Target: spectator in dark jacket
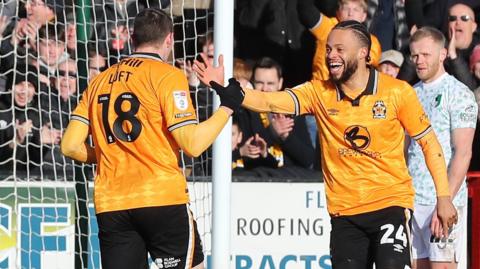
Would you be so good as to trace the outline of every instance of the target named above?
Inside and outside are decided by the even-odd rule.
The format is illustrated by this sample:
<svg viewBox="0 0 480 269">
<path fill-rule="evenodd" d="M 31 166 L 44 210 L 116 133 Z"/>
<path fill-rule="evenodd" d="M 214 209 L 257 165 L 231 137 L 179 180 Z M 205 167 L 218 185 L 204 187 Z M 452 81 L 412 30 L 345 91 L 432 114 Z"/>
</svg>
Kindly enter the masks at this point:
<svg viewBox="0 0 480 269">
<path fill-rule="evenodd" d="M 471 7 L 464 4 L 455 4 L 449 9 L 448 24 L 449 30 L 448 34 L 449 38 L 448 53 L 448 58 L 445 64 L 447 71 L 470 88 L 472 91 L 477 87 L 475 78 L 470 71 L 469 64 L 469 59 L 473 49 L 480 41 L 479 36 L 475 34 L 477 29 L 477 25 L 475 21 L 475 14 Z"/>
<path fill-rule="evenodd" d="M 258 153 L 243 148 L 251 149 L 257 135 L 267 142 L 269 152 L 279 161 L 279 167 L 284 167 L 295 166 L 309 169 L 313 167 L 315 157 L 313 148 L 306 125 L 304 116 L 297 117 L 293 118 L 287 115 L 272 113 L 258 113 L 244 110 L 239 115 L 239 123 L 243 132 L 243 139 L 244 143 L 239 149 L 245 152 L 245 157 L 254 157 Z M 253 83 L 256 90 L 267 91 L 277 91 L 281 90 L 283 81 L 282 72 L 280 65 L 270 58 L 265 57 L 259 60 L 255 65 L 253 69 Z"/>
<path fill-rule="evenodd" d="M 1 95 L 0 110 L 0 159 L 1 167 L 7 170 L 11 171 L 15 164 L 17 171 L 27 171 L 39 166 L 43 149 L 42 144 L 57 144 L 60 142 L 61 132 L 51 128 L 48 124 L 42 125 L 36 99 L 36 89 L 38 85 L 35 68 L 31 67 L 20 66 L 17 71 L 10 76 L 7 84 L 11 92 L 6 92 Z"/>
<path fill-rule="evenodd" d="M 278 62 L 284 69 L 284 83 L 287 88 L 298 84 L 310 79 L 312 61 L 315 48 L 315 42 L 308 29 L 303 26 L 298 17 L 297 8 L 297 2 L 304 0 L 239 0 L 237 3 L 237 12 L 236 17 L 238 25 L 238 29 L 236 38 L 238 53 L 238 57 L 242 59 L 255 61 L 266 56 L 271 58 Z"/>
</svg>

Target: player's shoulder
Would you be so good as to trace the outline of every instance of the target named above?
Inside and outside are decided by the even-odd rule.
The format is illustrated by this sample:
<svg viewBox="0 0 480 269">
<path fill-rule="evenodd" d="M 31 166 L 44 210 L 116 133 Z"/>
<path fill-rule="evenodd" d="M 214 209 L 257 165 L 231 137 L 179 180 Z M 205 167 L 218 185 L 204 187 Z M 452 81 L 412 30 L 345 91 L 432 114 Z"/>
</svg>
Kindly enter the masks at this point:
<svg viewBox="0 0 480 269">
<path fill-rule="evenodd" d="M 329 80 L 313 79 L 311 80 L 303 83 L 296 86 L 291 89 L 294 90 L 312 90 L 318 92 L 323 92 L 323 91 L 335 89 L 335 85 Z"/>
<path fill-rule="evenodd" d="M 184 73 L 181 70 L 170 64 L 163 59 L 157 54 L 140 52 L 136 52 L 121 60 L 121 62 L 126 63 L 130 65 L 134 65 L 136 67 L 136 72 L 143 72 L 149 75 L 153 79 L 157 80 L 161 80 L 166 77 L 173 76 L 177 76 Z"/>
<path fill-rule="evenodd" d="M 413 87 L 408 83 L 407 82 L 390 76 L 381 72 L 377 71 L 376 71 L 378 75 L 378 84 L 379 90 L 383 91 L 383 92 L 395 94 L 400 94 L 400 95 L 406 91 L 414 91 Z"/>
<path fill-rule="evenodd" d="M 444 90 L 448 92 L 452 97 L 455 96 L 462 98 L 475 98 L 473 92 L 462 82 L 456 78 L 454 76 L 447 73 L 445 76 L 444 81 L 441 85 L 443 86 Z"/>
</svg>

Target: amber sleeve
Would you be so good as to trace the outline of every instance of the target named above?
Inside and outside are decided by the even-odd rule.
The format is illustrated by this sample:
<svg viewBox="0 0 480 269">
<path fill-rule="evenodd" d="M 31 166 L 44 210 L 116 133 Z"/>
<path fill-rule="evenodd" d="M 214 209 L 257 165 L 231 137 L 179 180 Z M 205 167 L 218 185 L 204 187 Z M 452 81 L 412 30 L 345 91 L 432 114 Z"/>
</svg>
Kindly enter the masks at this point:
<svg viewBox="0 0 480 269">
<path fill-rule="evenodd" d="M 293 93 L 288 90 L 284 91 L 274 92 L 263 92 L 258 90 L 246 89 L 244 87 L 245 97 L 242 106 L 250 110 L 257 112 L 272 112 L 286 114 L 295 114 L 296 109 L 295 106 L 295 102 L 293 97 Z"/>
<path fill-rule="evenodd" d="M 434 183 L 436 189 L 437 197 L 446 196 L 450 196 L 447 169 L 444 156 L 443 155 L 443 151 L 434 132 L 435 131 L 430 131 L 420 139 L 416 140 L 421 147 L 424 155 L 427 166 L 433 179 Z"/>
<path fill-rule="evenodd" d="M 64 134 L 61 141 L 61 150 L 64 155 L 75 160 L 86 163 L 96 163 L 96 156 L 94 148 L 93 148 L 85 142 L 89 133 L 89 126 L 83 122 L 78 120 L 72 119 L 68 125 Z"/>
<path fill-rule="evenodd" d="M 173 130 L 172 134 L 175 140 L 181 149 L 190 156 L 197 157 L 210 146 L 223 128 L 227 122 L 231 113 L 227 112 L 227 110 L 222 107 L 220 107 L 209 119 L 201 123 L 187 125 Z"/>
</svg>

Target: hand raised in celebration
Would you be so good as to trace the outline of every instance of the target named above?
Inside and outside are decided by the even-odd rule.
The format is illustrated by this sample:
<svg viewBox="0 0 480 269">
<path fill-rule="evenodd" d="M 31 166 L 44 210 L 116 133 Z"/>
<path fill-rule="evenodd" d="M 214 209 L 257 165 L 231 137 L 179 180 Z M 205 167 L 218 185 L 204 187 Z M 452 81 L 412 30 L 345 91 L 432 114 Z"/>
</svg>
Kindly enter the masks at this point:
<svg viewBox="0 0 480 269">
<path fill-rule="evenodd" d="M 223 59 L 223 55 L 218 56 L 218 66 L 216 67 L 212 66 L 209 61 L 205 53 L 201 53 L 202 62 L 195 59 L 193 65 L 193 69 L 197 74 L 198 78 L 206 85 L 211 86 L 211 82 L 213 81 L 221 85 L 225 84 L 224 83 L 224 72 Z"/>
</svg>

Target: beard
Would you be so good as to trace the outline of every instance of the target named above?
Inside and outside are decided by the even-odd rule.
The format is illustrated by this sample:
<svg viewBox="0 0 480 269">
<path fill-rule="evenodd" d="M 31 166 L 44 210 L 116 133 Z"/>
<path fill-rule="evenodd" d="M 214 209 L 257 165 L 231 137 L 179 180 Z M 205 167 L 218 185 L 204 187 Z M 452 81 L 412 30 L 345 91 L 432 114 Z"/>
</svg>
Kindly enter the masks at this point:
<svg viewBox="0 0 480 269">
<path fill-rule="evenodd" d="M 350 60 L 345 63 L 344 64 L 344 70 L 340 76 L 341 77 L 336 78 L 330 75 L 330 79 L 335 83 L 343 83 L 349 80 L 356 71 L 357 71 L 358 67 L 358 61 L 352 60 Z"/>
</svg>

